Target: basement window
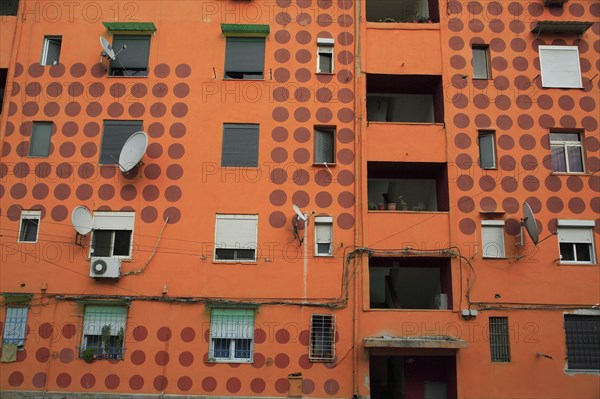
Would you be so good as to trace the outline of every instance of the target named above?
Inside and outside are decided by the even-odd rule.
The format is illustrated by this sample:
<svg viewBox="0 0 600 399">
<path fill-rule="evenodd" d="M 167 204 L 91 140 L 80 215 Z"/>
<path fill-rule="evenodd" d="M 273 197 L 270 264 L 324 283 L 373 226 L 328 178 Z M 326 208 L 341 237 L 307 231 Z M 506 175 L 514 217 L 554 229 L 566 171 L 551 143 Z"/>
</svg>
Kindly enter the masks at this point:
<svg viewBox="0 0 600 399">
<path fill-rule="evenodd" d="M 86 305 L 84 310 L 83 333 L 80 357 L 96 356 L 96 359 L 123 359 L 127 313 L 127 306 L 102 305 Z"/>
<path fill-rule="evenodd" d="M 600 371 L 600 315 L 576 315 L 572 314 L 564 316 L 564 321 L 567 352 L 567 366 L 568 370 L 585 370 Z"/>
<path fill-rule="evenodd" d="M 213 308 L 211 311 L 209 360 L 217 362 L 242 363 L 251 363 L 253 358 L 254 334 L 254 309 Z"/>
<path fill-rule="evenodd" d="M 335 318 L 333 315 L 313 314 L 311 316 L 310 335 L 309 358 L 311 361 L 318 362 L 331 362 L 335 360 L 335 335 L 336 329 Z"/>
</svg>

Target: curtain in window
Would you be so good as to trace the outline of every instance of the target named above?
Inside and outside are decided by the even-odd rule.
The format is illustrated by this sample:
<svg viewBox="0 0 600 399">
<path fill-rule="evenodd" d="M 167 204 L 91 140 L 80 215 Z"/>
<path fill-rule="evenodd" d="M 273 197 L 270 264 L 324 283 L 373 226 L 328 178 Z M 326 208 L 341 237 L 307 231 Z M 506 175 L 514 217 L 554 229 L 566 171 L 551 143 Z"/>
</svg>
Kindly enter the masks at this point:
<svg viewBox="0 0 600 399">
<path fill-rule="evenodd" d="M 582 147 L 578 146 L 568 146 L 567 149 L 569 168 L 569 172 L 584 172 L 583 164 L 583 160 Z"/>
<path fill-rule="evenodd" d="M 6 312 L 6 318 L 4 324 L 4 328 L 2 342 L 9 344 L 16 344 L 23 347 L 26 334 L 26 325 L 28 309 L 27 307 L 7 307 Z"/>
<path fill-rule="evenodd" d="M 567 171 L 565 155 L 563 146 L 551 146 L 551 154 L 553 169 L 553 171 L 558 172 L 565 172 Z"/>
</svg>

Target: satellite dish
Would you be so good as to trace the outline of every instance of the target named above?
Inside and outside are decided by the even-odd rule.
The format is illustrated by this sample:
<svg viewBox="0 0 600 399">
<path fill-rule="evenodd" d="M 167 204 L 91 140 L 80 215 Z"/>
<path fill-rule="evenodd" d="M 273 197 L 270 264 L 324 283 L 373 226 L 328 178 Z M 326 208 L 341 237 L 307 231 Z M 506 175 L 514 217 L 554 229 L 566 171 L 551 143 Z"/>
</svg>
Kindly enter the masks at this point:
<svg viewBox="0 0 600 399">
<path fill-rule="evenodd" d="M 89 233 L 93 228 L 93 217 L 91 213 L 87 207 L 83 206 L 77 206 L 72 212 L 72 224 L 75 230 L 81 235 L 85 235 Z"/>
<path fill-rule="evenodd" d="M 126 173 L 130 171 L 140 162 L 146 151 L 148 144 L 148 138 L 145 132 L 139 131 L 130 136 L 125 143 L 120 153 L 118 161 L 119 167 L 122 172 Z"/>
<path fill-rule="evenodd" d="M 526 201 L 523 206 L 524 217 L 521 223 L 522 227 L 524 227 L 534 244 L 537 245 L 539 241 L 539 232 L 533 211 Z"/>
<path fill-rule="evenodd" d="M 101 36 L 100 39 L 101 46 L 103 50 L 104 54 L 106 54 L 106 56 L 112 60 L 115 60 L 116 56 L 114 51 L 112 47 L 109 43 L 105 38 Z"/>
<path fill-rule="evenodd" d="M 294 203 L 293 208 L 295 212 L 301 220 L 305 221 L 307 220 L 307 216 L 301 212 L 300 208 L 296 205 Z"/>
</svg>

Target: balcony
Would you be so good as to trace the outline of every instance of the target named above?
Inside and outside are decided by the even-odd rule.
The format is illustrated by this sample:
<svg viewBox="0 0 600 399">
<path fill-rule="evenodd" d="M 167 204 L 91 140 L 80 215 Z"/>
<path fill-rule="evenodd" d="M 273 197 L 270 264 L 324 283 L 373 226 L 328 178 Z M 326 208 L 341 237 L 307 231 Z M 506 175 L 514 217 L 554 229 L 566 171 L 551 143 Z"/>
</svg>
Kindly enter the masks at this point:
<svg viewBox="0 0 600 399">
<path fill-rule="evenodd" d="M 443 124 L 416 124 L 385 122 L 370 122 L 367 131 L 367 137 L 365 141 L 368 161 L 399 161 L 422 162 L 447 162 L 445 132 Z"/>
<path fill-rule="evenodd" d="M 413 23 L 439 22 L 439 8 L 437 0 L 404 0 L 400 1 L 380 0 L 370 0 L 366 2 L 366 18 L 368 22 L 372 22 L 391 23 L 396 22 Z"/>
</svg>

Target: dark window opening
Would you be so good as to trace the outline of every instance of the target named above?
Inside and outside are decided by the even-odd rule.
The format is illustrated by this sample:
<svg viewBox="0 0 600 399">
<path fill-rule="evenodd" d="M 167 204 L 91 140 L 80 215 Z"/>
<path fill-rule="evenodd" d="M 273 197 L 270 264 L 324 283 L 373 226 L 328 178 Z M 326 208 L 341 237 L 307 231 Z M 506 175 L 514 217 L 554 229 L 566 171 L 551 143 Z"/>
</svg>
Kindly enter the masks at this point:
<svg viewBox="0 0 600 399">
<path fill-rule="evenodd" d="M 148 76 L 148 67 L 151 37 L 150 35 L 114 35 L 112 47 L 117 55 L 116 59 L 110 61 L 110 69 L 109 76 L 123 76 L 127 77 L 138 76 Z M 122 49 L 124 45 L 126 48 Z"/>
<path fill-rule="evenodd" d="M 481 169 L 496 169 L 496 156 L 495 131 L 480 131 L 478 136 L 479 152 L 479 161 Z"/>
<path fill-rule="evenodd" d="M 489 47 L 486 45 L 473 45 L 472 50 L 473 79 L 491 79 Z"/>
<path fill-rule="evenodd" d="M 21 221 L 21 229 L 19 237 L 19 242 L 36 242 L 37 238 L 39 222 L 39 218 L 23 218 Z"/>
<path fill-rule="evenodd" d="M 45 36 L 44 41 L 42 56 L 41 65 L 50 66 L 58 65 L 59 64 L 61 48 L 62 44 L 62 36 Z"/>
<path fill-rule="evenodd" d="M 452 288 L 450 258 L 418 257 L 395 258 L 381 257 L 372 257 L 369 262 L 370 294 L 370 307 L 374 309 L 450 309 L 452 305 Z"/>
<path fill-rule="evenodd" d="M 314 149 L 314 161 L 316 164 L 331 163 L 331 164 L 335 163 L 335 128 L 319 127 L 314 127 L 315 134 L 314 138 L 315 142 Z"/>
<path fill-rule="evenodd" d="M 94 230 L 92 240 L 92 257 L 130 256 L 132 231 L 130 230 Z"/>
<path fill-rule="evenodd" d="M 226 44 L 225 67 L 225 79 L 264 79 L 265 37 L 226 37 Z"/>
<path fill-rule="evenodd" d="M 32 134 L 30 139 L 29 156 L 32 157 L 48 157 L 50 152 L 51 138 L 53 126 L 53 122 L 33 122 Z"/>
<path fill-rule="evenodd" d="M 16 16 L 18 11 L 19 4 L 19 0 L 0 0 L 0 16 Z"/>
<path fill-rule="evenodd" d="M 595 370 L 600 371 L 600 316 L 592 315 L 565 315 L 564 319 L 567 350 L 567 359 L 568 369 L 575 370 Z"/>
<path fill-rule="evenodd" d="M 240 249 L 220 248 L 215 249 L 216 260 L 236 260 L 255 261 L 255 249 Z"/>
<path fill-rule="evenodd" d="M 439 22 L 439 8 L 437 0 L 406 0 L 400 1 L 378 0 L 370 0 L 366 2 L 366 18 L 368 22 L 416 22 L 421 23 L 430 21 L 435 23 Z"/>
<path fill-rule="evenodd" d="M 506 317 L 489 317 L 489 330 L 490 344 L 491 362 L 510 362 L 510 356 L 509 333 L 508 318 Z"/>
<path fill-rule="evenodd" d="M 4 100 L 4 96 L 6 89 L 7 82 L 8 70 L 7 68 L 0 68 L 0 114 L 2 114 L 2 109 Z"/>
<path fill-rule="evenodd" d="M 143 121 L 133 121 L 105 120 L 102 141 L 102 145 L 100 155 L 100 164 L 118 164 L 119 157 L 124 144 L 131 135 L 138 131 L 142 131 Z"/>
<path fill-rule="evenodd" d="M 221 166 L 228 167 L 258 167 L 259 124 L 224 124 L 223 132 L 222 153 L 222 157 Z"/>
</svg>

